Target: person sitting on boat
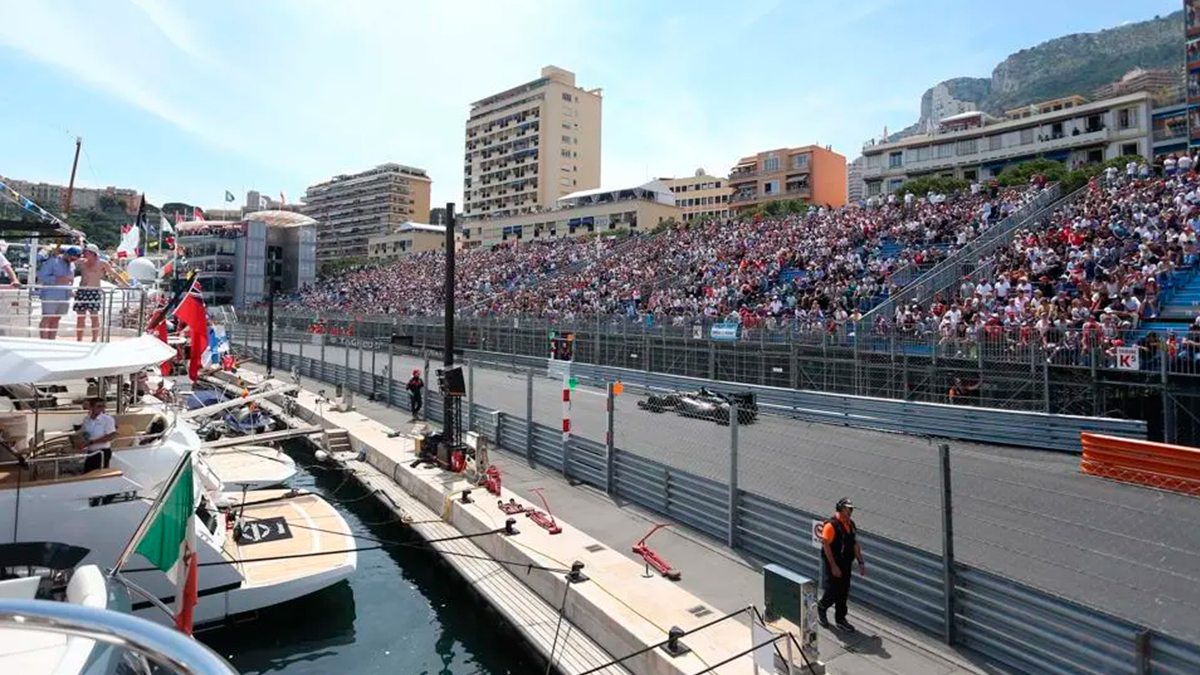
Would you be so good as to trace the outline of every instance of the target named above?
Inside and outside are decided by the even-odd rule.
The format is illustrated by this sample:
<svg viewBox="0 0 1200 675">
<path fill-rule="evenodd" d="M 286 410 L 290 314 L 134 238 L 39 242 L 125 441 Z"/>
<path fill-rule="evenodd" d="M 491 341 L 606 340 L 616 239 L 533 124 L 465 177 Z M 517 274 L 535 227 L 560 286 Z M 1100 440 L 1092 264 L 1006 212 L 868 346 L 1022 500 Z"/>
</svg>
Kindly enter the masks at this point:
<svg viewBox="0 0 1200 675">
<path fill-rule="evenodd" d="M 84 467 L 85 472 L 109 467 L 112 455 L 111 441 L 117 437 L 115 419 L 106 413 L 104 400 L 100 398 L 93 398 L 88 401 L 88 416 L 82 423 L 81 431 L 86 445 L 84 449 L 87 454 Z"/>
</svg>

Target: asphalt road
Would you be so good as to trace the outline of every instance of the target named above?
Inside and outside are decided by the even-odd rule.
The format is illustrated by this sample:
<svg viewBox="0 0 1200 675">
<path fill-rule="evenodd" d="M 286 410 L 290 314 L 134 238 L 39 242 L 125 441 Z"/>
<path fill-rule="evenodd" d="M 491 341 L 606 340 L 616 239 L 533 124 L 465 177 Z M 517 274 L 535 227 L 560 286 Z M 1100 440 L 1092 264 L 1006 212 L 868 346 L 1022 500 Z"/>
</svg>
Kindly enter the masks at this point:
<svg viewBox="0 0 1200 675">
<path fill-rule="evenodd" d="M 1081 475 L 1076 456 L 1027 449 L 956 442 L 951 447 L 955 546 L 957 559 L 1192 641 L 1200 636 L 1200 499 L 1127 485 Z M 830 513 L 837 498 L 850 496 L 857 505 L 855 520 L 864 530 L 935 552 L 941 552 L 940 489 L 936 447 L 921 438 L 762 416 L 757 423 L 739 427 L 739 487 L 816 514 Z M 635 391 L 616 397 L 615 445 L 667 465 L 724 482 L 729 476 L 730 430 L 710 422 L 639 410 Z M 474 402 L 524 417 L 526 402 L 525 374 L 474 367 Z M 606 421 L 603 391 L 580 385 L 573 395 L 571 413 L 573 433 L 603 443 Z M 557 428 L 562 416 L 561 381 L 534 376 L 534 421 Z M 396 355 L 393 371 L 401 382 L 424 361 Z M 325 346 L 325 360 L 344 366 L 346 356 L 342 347 Z M 389 358 L 382 352 L 375 357 L 376 372 L 382 374 Z M 359 349 L 350 349 L 350 367 L 359 367 Z M 319 348 L 305 344 L 304 356 L 318 358 Z M 371 351 L 363 352 L 363 369 L 371 370 Z M 298 344 L 286 344 L 287 352 L 298 353 Z"/>
</svg>

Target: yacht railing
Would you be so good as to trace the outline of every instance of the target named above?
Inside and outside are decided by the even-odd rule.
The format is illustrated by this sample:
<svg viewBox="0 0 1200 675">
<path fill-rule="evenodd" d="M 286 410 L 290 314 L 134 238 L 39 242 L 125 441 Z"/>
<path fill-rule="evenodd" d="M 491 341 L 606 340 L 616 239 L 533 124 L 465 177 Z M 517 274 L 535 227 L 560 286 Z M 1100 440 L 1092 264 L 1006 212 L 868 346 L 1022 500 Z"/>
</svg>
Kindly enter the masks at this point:
<svg viewBox="0 0 1200 675">
<path fill-rule="evenodd" d="M 82 467 L 88 456 L 95 453 L 85 451 L 63 454 L 52 454 L 38 455 L 39 451 L 45 451 L 50 443 L 61 443 L 69 434 L 37 442 L 31 454 L 22 456 L 18 459 L 0 461 L 0 469 L 18 467 L 27 471 L 29 481 L 56 480 L 63 477 L 63 464 L 71 468 Z M 110 441 L 114 452 L 153 444 L 165 440 L 181 421 L 177 414 L 164 414 L 168 424 L 162 431 L 137 433 L 130 436 L 118 436 Z M 6 444 L 0 444 L 1 448 L 14 455 L 19 454 Z M 46 465 L 52 466 L 52 470 L 48 475 L 42 475 L 42 467 Z M 121 446 L 120 441 L 131 440 L 131 445 Z M 70 475 L 86 475 L 81 472 Z"/>
<path fill-rule="evenodd" d="M 176 630 L 128 614 L 63 602 L 15 599 L 0 599 L 0 628 L 39 631 L 83 638 L 115 646 L 179 675 L 238 675 L 236 670 L 223 658 L 203 644 Z"/>
<path fill-rule="evenodd" d="M 109 286 L 83 289 L 77 286 L 31 284 L 19 286 L 0 286 L 0 336 L 17 337 L 43 337 L 52 332 L 56 339 L 75 339 L 78 319 L 84 319 L 83 338 L 89 342 L 92 338 L 91 316 L 98 316 L 99 341 L 108 342 L 115 338 L 135 337 L 141 334 L 149 313 L 146 288 Z M 80 302 L 79 294 L 81 290 L 94 291 L 100 294 L 98 309 L 91 314 L 78 314 Z M 43 306 L 51 304 L 60 305 L 62 313 L 46 313 Z M 51 328 L 47 319 L 59 318 L 58 326 Z"/>
</svg>

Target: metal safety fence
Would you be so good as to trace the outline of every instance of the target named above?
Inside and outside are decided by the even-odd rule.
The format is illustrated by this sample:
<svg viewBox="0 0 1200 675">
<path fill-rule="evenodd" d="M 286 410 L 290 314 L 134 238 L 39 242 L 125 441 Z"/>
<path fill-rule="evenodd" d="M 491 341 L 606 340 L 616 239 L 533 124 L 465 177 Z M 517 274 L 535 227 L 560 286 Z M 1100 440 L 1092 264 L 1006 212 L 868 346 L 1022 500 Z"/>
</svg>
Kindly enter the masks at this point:
<svg viewBox="0 0 1200 675">
<path fill-rule="evenodd" d="M 1077 674 L 1094 673 L 1173 675 L 1200 672 L 1200 646 L 1137 620 L 1118 618 L 1112 609 L 1104 611 L 954 557 L 952 525 L 958 506 L 950 507 L 948 448 L 943 450 L 941 477 L 945 500 L 904 499 L 927 507 L 936 520 L 927 525 L 944 537 L 942 546 L 918 546 L 865 529 L 860 536 L 871 563 L 871 574 L 855 582 L 855 597 L 883 614 L 969 649 L 1012 672 Z M 725 477 L 703 476 L 655 457 L 633 439 L 619 445 L 611 432 L 602 440 L 565 435 L 559 427 L 535 421 L 534 371 L 509 361 L 507 379 L 515 386 L 528 386 L 528 397 L 514 406 L 492 407 L 469 400 L 464 413 L 477 433 L 484 434 L 500 448 L 545 469 L 588 484 L 724 542 L 764 562 L 778 563 L 815 578 L 820 575 L 820 549 L 814 545 L 813 529 L 825 519 L 817 510 L 788 503 L 787 496 L 761 490 L 737 461 L 754 457 L 753 448 L 738 449 L 738 432 L 749 438 L 754 425 L 741 429 L 735 417 L 725 432 L 731 436 Z M 393 345 L 360 342 L 358 359 L 367 365 L 374 353 L 377 369 L 387 368 L 388 378 L 346 366 L 352 350 L 309 345 L 299 350 L 280 343 L 273 351 L 273 367 L 348 387 L 359 394 L 407 409 L 403 377 L 393 378 L 399 360 L 420 370 L 423 357 L 410 351 L 401 360 Z M 238 350 L 262 361 L 267 351 L 242 336 Z M 911 488 L 940 475 L 935 464 L 920 467 Z M 440 419 L 438 396 L 429 396 L 422 416 Z M 967 545 L 981 534 L 959 535 Z M 474 365 L 470 366 L 468 380 L 475 380 Z M 520 399 L 508 390 L 505 399 Z M 604 378 L 603 371 L 587 377 Z"/>
</svg>

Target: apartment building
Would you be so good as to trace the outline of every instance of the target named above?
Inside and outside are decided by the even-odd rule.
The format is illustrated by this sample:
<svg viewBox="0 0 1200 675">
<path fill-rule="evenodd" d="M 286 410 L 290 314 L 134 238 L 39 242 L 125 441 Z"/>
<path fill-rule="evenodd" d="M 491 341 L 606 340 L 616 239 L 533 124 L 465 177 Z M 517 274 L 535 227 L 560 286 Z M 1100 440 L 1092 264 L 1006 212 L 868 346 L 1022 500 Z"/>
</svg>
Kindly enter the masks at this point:
<svg viewBox="0 0 1200 675">
<path fill-rule="evenodd" d="M 865 198 L 865 188 L 863 180 L 863 176 L 865 165 L 865 159 L 861 156 L 848 164 L 847 169 L 847 195 L 849 203 L 854 204 L 862 202 Z"/>
<path fill-rule="evenodd" d="M 410 222 L 400 225 L 394 232 L 384 235 L 374 236 L 369 239 L 369 257 L 373 260 L 383 260 L 394 259 L 408 254 L 433 250 L 445 250 L 445 225 L 440 225 Z M 462 236 L 456 233 L 455 240 L 456 250 L 462 247 Z"/>
<path fill-rule="evenodd" d="M 371 237 L 388 234 L 405 222 L 427 222 L 429 217 L 431 180 L 423 169 L 392 163 L 387 163 L 357 174 L 336 176 L 328 181 L 308 187 L 304 199 L 303 213 L 317 221 L 317 264 L 321 266 L 336 260 L 369 257 L 368 242 Z"/>
<path fill-rule="evenodd" d="M 571 193 L 600 187 L 602 93 L 600 89 L 583 89 L 575 85 L 575 73 L 553 66 L 546 66 L 539 78 L 472 103 L 465 130 L 463 219 L 498 218 L 533 213 L 553 206 L 558 198 Z"/>
<path fill-rule="evenodd" d="M 1105 99 L 1141 91 L 1145 91 L 1153 94 L 1180 86 L 1181 82 L 1181 73 L 1165 69 L 1148 69 L 1136 68 L 1129 71 L 1117 81 L 1103 85 L 1094 91 L 1093 98 L 1097 100 Z"/>
<path fill-rule="evenodd" d="M 653 180 L 641 185 L 609 189 L 602 188 L 571 193 L 556 200 L 554 208 L 537 212 L 478 220 L 467 223 L 464 238 L 464 247 L 492 245 L 511 242 L 582 236 L 595 233 L 602 234 L 622 229 L 634 232 L 648 232 L 658 225 L 671 219 L 682 220 L 682 212 L 677 206 L 676 195 L 660 180 Z"/>
<path fill-rule="evenodd" d="M 693 176 L 680 178 L 663 178 L 659 179 L 675 196 L 677 206 L 681 212 L 682 220 L 686 222 L 694 219 L 725 218 L 729 216 L 729 201 L 732 191 L 726 179 L 710 176 L 701 169 L 695 172 Z"/>
<path fill-rule="evenodd" d="M 1004 118 L 1012 120 L 1023 119 L 1074 108 L 1087 104 L 1089 99 L 1079 95 L 1069 96 L 1019 107 L 1005 111 Z"/>
<path fill-rule="evenodd" d="M 1152 97 L 1146 91 L 1129 95 L 1076 105 L 1074 100 L 1048 112 L 1015 119 L 999 120 L 980 112 L 963 113 L 940 121 L 935 133 L 905 138 L 891 143 L 875 143 L 864 146 L 863 153 L 866 164 L 863 175 L 867 198 L 897 189 L 908 179 L 932 175 L 969 180 L 985 180 L 996 177 L 1008 165 L 1040 158 L 1062 161 L 1070 166 L 1096 163 L 1124 155 L 1150 156 Z"/>
<path fill-rule="evenodd" d="M 732 191 L 730 198 L 731 213 L 775 200 L 799 200 L 807 203 L 839 207 L 847 204 L 847 170 L 845 157 L 826 147 L 811 145 L 802 147 L 769 150 L 741 159 L 729 174 L 728 184 Z"/>
<path fill-rule="evenodd" d="M 113 187 L 99 188 L 88 188 L 76 186 L 72 192 L 71 210 L 96 210 L 101 208 L 101 198 L 105 197 L 113 199 L 117 203 L 124 203 L 126 212 L 130 215 L 136 215 L 139 204 L 140 193 L 134 189 Z M 0 180 L 20 194 L 38 204 L 51 213 L 62 214 L 68 187 L 64 185 L 27 181 L 0 176 Z"/>
</svg>

